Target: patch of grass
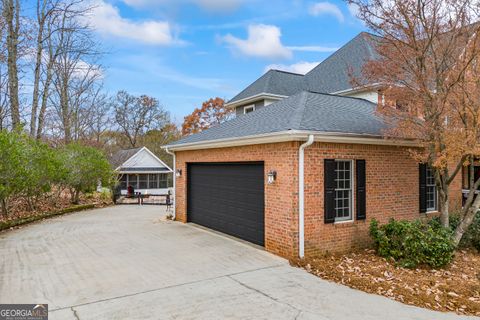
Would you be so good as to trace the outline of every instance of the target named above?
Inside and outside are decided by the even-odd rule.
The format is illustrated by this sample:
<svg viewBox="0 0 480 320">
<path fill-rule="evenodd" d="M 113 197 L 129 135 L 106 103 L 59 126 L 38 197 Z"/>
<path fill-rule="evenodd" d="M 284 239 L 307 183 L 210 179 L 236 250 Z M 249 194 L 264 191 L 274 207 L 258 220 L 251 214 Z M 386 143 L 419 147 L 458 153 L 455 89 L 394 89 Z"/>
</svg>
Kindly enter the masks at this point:
<svg viewBox="0 0 480 320">
<path fill-rule="evenodd" d="M 84 204 L 82 205 L 78 205 L 50 212 L 43 213 L 27 217 L 9 220 L 0 222 L 0 231 L 26 224 L 30 223 L 47 218 L 49 218 L 69 213 L 74 212 L 81 211 L 94 208 L 96 204 Z"/>
</svg>

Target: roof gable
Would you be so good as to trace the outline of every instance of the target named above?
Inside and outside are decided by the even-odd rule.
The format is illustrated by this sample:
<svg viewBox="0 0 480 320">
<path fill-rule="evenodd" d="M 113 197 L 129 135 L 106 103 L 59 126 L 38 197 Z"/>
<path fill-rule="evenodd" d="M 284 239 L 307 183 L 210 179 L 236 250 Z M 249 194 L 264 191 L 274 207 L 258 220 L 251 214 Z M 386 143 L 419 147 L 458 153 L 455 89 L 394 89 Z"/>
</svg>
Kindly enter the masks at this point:
<svg viewBox="0 0 480 320">
<path fill-rule="evenodd" d="M 165 169 L 165 171 L 172 171 L 171 168 L 156 156 L 146 147 L 141 147 L 143 148 L 139 148 L 124 150 L 120 150 L 117 154 L 117 159 L 116 170 L 130 170 L 140 169 L 144 170 L 149 168 L 156 169 Z"/>
<path fill-rule="evenodd" d="M 289 96 L 299 92 L 304 87 L 303 82 L 303 75 L 289 72 L 271 69 L 233 98 L 227 102 L 228 104 L 261 94 L 267 94 L 283 96 Z"/>
</svg>

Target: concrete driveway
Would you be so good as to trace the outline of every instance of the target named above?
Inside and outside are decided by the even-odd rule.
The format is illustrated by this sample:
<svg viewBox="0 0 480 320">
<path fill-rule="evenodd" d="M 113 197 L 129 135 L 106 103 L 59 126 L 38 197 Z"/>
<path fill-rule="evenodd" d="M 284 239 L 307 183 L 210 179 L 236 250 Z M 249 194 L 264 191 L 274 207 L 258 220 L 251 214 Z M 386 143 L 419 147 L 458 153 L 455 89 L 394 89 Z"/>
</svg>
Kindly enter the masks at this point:
<svg viewBox="0 0 480 320">
<path fill-rule="evenodd" d="M 162 220 L 163 208 L 156 206 L 117 206 L 60 217 L 0 234 L 0 303 L 49 303 L 50 319 L 287 319 L 459 319 L 456 315 L 433 312 L 401 304 L 379 296 L 368 294 L 322 280 L 303 271 L 289 266 L 287 261 L 245 243 L 191 225 Z"/>
</svg>

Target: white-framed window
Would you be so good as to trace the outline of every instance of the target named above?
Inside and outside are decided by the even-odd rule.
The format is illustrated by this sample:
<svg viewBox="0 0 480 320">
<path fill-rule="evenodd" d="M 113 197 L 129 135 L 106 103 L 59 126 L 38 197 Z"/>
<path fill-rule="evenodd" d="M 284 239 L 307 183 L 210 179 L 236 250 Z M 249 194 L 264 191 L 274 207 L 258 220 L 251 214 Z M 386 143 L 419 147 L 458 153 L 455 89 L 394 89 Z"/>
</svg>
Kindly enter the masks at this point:
<svg viewBox="0 0 480 320">
<path fill-rule="evenodd" d="M 255 111 L 255 105 L 248 105 L 250 106 L 245 106 L 243 110 L 244 111 L 244 115 L 245 114 Z"/>
<path fill-rule="evenodd" d="M 348 221 L 353 219 L 353 183 L 354 185 L 353 176 L 353 160 L 336 160 L 335 173 L 335 222 L 342 221 Z"/>
<path fill-rule="evenodd" d="M 426 172 L 426 208 L 427 212 L 430 211 L 436 211 L 437 209 L 437 193 L 434 172 L 431 167 L 427 167 Z"/>
</svg>

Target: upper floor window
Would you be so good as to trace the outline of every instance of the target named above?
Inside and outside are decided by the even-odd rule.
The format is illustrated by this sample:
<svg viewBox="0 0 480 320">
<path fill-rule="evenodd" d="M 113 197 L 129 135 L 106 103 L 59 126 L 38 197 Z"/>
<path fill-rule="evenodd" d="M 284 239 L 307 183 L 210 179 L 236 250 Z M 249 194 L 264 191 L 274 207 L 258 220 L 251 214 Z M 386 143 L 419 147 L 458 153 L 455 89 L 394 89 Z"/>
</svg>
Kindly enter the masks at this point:
<svg viewBox="0 0 480 320">
<path fill-rule="evenodd" d="M 245 106 L 243 110 L 244 111 L 244 115 L 245 114 L 255 111 L 255 105 L 248 105 L 250 106 Z"/>
</svg>

